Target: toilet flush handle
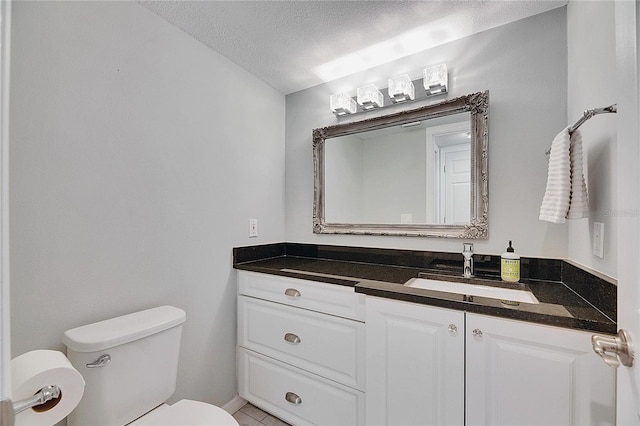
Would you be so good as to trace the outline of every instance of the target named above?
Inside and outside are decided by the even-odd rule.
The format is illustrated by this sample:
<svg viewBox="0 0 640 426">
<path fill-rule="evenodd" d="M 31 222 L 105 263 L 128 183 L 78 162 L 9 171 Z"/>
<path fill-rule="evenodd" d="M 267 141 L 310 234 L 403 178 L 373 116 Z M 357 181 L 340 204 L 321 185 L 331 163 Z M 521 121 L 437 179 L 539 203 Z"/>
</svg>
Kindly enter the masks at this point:
<svg viewBox="0 0 640 426">
<path fill-rule="evenodd" d="M 111 361 L 111 358 L 109 354 L 105 354 L 100 356 L 97 360 L 91 363 L 87 363 L 86 366 L 88 368 L 97 368 L 105 366 Z"/>
</svg>

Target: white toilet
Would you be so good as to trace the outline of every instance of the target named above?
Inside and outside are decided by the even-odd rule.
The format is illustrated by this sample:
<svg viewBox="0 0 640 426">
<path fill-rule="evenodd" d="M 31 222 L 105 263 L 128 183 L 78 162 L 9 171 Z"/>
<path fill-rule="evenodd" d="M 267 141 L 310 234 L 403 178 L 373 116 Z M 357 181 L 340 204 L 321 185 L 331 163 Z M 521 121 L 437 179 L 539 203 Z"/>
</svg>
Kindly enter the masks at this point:
<svg viewBox="0 0 640 426">
<path fill-rule="evenodd" d="M 84 378 L 86 383 L 84 395 L 80 403 L 67 419 L 69 426 L 104 426 L 137 425 L 239 426 L 234 418 L 221 408 L 198 401 L 182 400 L 170 405 L 164 403 L 175 392 L 182 324 L 187 316 L 183 310 L 169 305 L 155 308 L 68 330 L 64 333 L 63 341 L 67 348 L 67 357 Z"/>
</svg>

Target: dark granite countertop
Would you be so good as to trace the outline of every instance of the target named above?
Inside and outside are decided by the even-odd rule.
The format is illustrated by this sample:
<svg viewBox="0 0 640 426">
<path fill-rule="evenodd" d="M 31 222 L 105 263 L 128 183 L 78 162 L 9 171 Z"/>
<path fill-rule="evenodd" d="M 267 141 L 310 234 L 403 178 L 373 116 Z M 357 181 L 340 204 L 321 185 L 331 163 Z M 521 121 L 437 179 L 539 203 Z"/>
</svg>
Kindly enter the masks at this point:
<svg viewBox="0 0 640 426">
<path fill-rule="evenodd" d="M 446 292 L 434 291 L 408 287 L 402 284 L 422 273 L 433 279 L 463 281 L 461 274 L 461 259 L 459 274 L 456 267 L 442 267 L 442 262 L 434 267 L 433 262 L 426 267 L 344 260 L 282 254 L 265 258 L 237 255 L 234 248 L 234 269 L 243 270 L 354 287 L 355 292 L 375 296 L 512 319 L 574 329 L 615 334 L 617 329 L 615 321 L 615 312 L 599 309 L 564 282 L 557 280 L 524 278 L 520 280 L 520 287 L 526 287 L 539 299 L 539 304 L 520 303 L 519 305 L 507 305 L 496 299 L 474 296 L 470 302 L 466 296 Z M 476 270 L 482 285 L 506 285 L 495 274 L 495 270 L 480 271 Z"/>
</svg>

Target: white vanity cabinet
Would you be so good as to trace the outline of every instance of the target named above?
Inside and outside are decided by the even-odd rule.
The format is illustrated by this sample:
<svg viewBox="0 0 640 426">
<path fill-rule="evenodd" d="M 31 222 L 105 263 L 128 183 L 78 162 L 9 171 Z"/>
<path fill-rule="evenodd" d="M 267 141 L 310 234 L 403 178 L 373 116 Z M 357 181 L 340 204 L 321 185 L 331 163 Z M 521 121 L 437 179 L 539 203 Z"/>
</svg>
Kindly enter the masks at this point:
<svg viewBox="0 0 640 426">
<path fill-rule="evenodd" d="M 366 420 L 367 425 L 419 425 L 423 426 L 462 425 L 464 421 L 464 312 L 374 297 L 367 297 L 366 304 L 367 397 Z"/>
<path fill-rule="evenodd" d="M 607 366 L 592 350 L 590 341 L 591 333 L 498 318 L 387 299 L 367 297 L 367 400 L 366 425 L 591 425 L 615 425 L 615 370 Z"/>
<path fill-rule="evenodd" d="M 245 271 L 238 271 L 239 292 L 238 303 L 238 371 L 240 396 L 288 422 L 297 425 L 364 425 L 365 356 L 364 295 L 355 293 L 352 287 L 342 286 Z"/>
<path fill-rule="evenodd" d="M 615 369 L 607 366 L 593 350 L 590 340 L 592 333 L 466 313 L 466 425 L 615 425 Z"/>
</svg>

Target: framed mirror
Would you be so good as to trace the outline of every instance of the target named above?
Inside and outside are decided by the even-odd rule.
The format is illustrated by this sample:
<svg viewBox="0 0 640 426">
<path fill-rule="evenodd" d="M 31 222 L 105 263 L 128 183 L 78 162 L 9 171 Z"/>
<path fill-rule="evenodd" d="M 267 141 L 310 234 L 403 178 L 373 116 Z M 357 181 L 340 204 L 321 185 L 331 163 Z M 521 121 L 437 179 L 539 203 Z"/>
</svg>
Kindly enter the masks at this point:
<svg viewBox="0 0 640 426">
<path fill-rule="evenodd" d="M 488 116 L 489 92 L 484 91 L 414 109 L 368 119 L 313 130 L 314 189 L 313 226 L 314 233 L 414 236 L 474 239 L 486 239 L 488 235 Z"/>
</svg>

